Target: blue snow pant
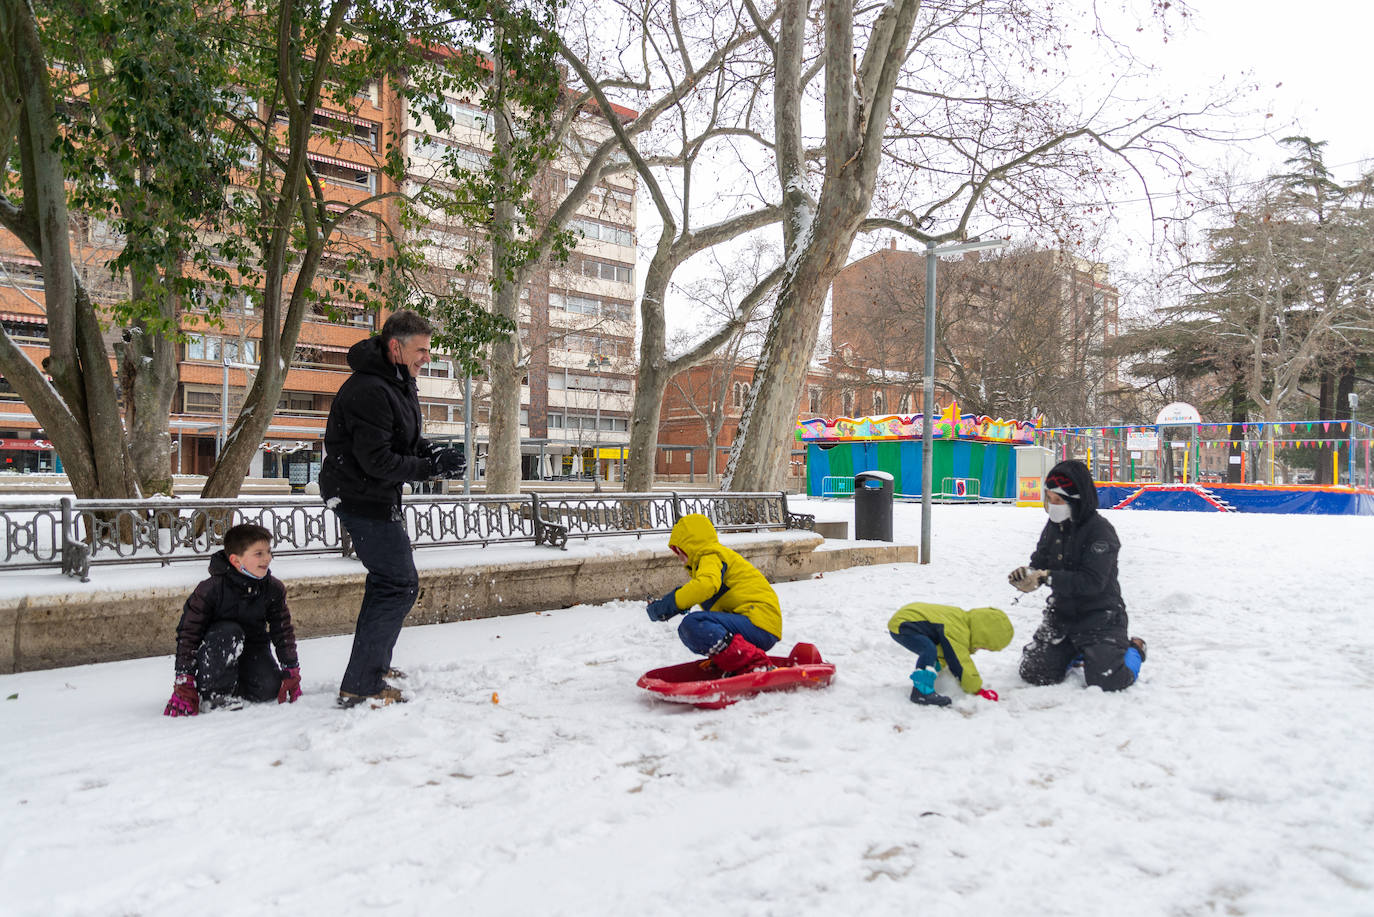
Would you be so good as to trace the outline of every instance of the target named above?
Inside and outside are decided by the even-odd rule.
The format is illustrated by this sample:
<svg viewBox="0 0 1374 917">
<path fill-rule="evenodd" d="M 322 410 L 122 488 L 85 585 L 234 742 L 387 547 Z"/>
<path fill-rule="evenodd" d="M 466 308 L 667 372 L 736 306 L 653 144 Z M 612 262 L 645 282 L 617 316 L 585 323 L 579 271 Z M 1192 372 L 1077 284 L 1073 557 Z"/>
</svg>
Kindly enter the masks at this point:
<svg viewBox="0 0 1374 917">
<path fill-rule="evenodd" d="M 234 621 L 218 621 L 209 626 L 197 651 L 196 684 L 200 693 L 212 702 L 235 695 L 253 703 L 276 699 L 283 675 L 267 642 L 246 642 L 243 627 Z"/>
<path fill-rule="evenodd" d="M 378 693 L 384 686 L 384 675 L 391 665 L 392 653 L 406 616 L 418 597 L 418 575 L 414 563 L 411 545 L 401 517 L 383 520 L 335 510 L 338 518 L 350 536 L 355 552 L 367 570 L 364 595 L 355 628 L 353 647 L 340 687 L 340 691 L 364 696 Z"/>
<path fill-rule="evenodd" d="M 1096 686 L 1105 691 L 1115 691 L 1127 688 L 1135 682 L 1141 663 L 1139 652 L 1127 641 L 1127 617 L 1124 610 L 1106 609 L 1089 613 L 1074 621 L 1071 628 L 1059 626 L 1054 622 L 1046 621 L 1036 631 L 1031 642 L 1024 647 L 1020 668 L 1021 678 L 1032 685 L 1050 685 L 1062 682 L 1075 658 L 1082 654 L 1084 678 L 1088 686 Z"/>
<path fill-rule="evenodd" d="M 938 648 L 930 636 L 922 632 L 920 625 L 930 622 L 908 622 L 901 623 L 897 632 L 888 631 L 894 640 L 917 656 L 916 669 L 928 668 L 939 669 Z"/>
<path fill-rule="evenodd" d="M 766 652 L 776 644 L 779 638 L 753 624 L 744 614 L 701 611 L 687 613 L 678 627 L 679 637 L 688 649 L 697 654 L 709 656 L 722 651 L 730 644 L 734 634 L 740 634 L 748 641 Z"/>
</svg>

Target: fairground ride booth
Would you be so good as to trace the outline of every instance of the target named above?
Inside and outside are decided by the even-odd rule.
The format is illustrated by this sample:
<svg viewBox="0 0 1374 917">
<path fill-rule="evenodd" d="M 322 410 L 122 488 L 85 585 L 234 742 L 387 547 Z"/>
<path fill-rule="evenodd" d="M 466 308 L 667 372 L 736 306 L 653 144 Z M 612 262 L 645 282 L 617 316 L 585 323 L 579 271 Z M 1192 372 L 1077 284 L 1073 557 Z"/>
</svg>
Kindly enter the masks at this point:
<svg viewBox="0 0 1374 917">
<path fill-rule="evenodd" d="M 807 494 L 813 496 L 846 496 L 853 493 L 854 476 L 865 471 L 882 471 L 892 475 L 896 498 L 922 496 L 923 449 L 923 414 L 833 419 L 814 418 L 797 423 L 796 440 L 807 444 Z M 959 414 L 957 403 L 950 403 L 936 419 L 932 429 L 932 499 L 955 501 L 1011 501 L 1017 498 L 1017 447 L 1033 445 L 1040 422 L 992 419 L 982 415 Z"/>
<path fill-rule="evenodd" d="M 1105 509 L 1344 515 L 1374 515 L 1374 426 L 1352 419 L 1233 422 L 1203 422 L 1191 406 L 1178 402 L 1163 409 L 1155 423 L 1038 429 L 1038 440 L 1055 459 L 1078 458 L 1088 463 L 1096 479 L 1100 506 Z M 1277 450 L 1329 451 L 1332 486 L 1285 483 L 1276 463 Z"/>
</svg>

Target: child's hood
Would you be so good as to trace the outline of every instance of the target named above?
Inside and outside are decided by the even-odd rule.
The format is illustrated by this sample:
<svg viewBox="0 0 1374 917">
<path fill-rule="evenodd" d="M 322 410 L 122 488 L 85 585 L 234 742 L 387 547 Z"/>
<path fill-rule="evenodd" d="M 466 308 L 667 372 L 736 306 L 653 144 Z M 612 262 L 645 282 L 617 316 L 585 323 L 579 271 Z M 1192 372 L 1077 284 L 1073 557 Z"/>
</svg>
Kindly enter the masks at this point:
<svg viewBox="0 0 1374 917">
<path fill-rule="evenodd" d="M 689 564 L 695 564 L 703 552 L 718 544 L 718 534 L 708 517 L 701 514 L 689 514 L 680 518 L 673 528 L 668 545 L 680 548 L 686 554 Z"/>
<path fill-rule="evenodd" d="M 1011 642 L 1013 635 L 1013 626 L 1004 611 L 994 607 L 982 607 L 969 610 L 968 615 L 971 648 L 995 651 L 1003 649 Z"/>
</svg>

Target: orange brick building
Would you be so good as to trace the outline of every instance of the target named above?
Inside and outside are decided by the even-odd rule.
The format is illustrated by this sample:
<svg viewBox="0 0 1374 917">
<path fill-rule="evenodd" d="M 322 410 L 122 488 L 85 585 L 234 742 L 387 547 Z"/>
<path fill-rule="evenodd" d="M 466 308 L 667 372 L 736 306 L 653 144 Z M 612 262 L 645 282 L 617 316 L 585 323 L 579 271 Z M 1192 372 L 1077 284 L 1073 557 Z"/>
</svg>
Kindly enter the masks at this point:
<svg viewBox="0 0 1374 917">
<path fill-rule="evenodd" d="M 747 391 L 752 384 L 756 366 L 755 362 L 715 359 L 698 365 L 679 374 L 670 382 L 662 402 L 655 475 L 668 480 L 681 479 L 716 480 L 725 469 L 730 449 L 737 435 Z M 832 378 L 827 372 L 814 370 L 809 372 L 797 409 L 798 417 L 832 416 L 839 403 Z M 788 478 L 805 479 L 804 446 L 795 443 Z M 709 427 L 717 428 L 713 458 Z"/>
</svg>

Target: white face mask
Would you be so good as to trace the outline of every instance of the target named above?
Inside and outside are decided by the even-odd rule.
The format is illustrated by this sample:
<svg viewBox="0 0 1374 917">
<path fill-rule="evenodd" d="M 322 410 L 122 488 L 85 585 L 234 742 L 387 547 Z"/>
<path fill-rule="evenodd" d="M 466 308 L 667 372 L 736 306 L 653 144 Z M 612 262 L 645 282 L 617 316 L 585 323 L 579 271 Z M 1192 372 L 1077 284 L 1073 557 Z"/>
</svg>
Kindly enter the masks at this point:
<svg viewBox="0 0 1374 917">
<path fill-rule="evenodd" d="M 1051 503 L 1046 505 L 1046 511 L 1051 522 L 1060 523 L 1068 520 L 1071 516 L 1071 507 L 1068 503 L 1055 504 Z"/>
</svg>

